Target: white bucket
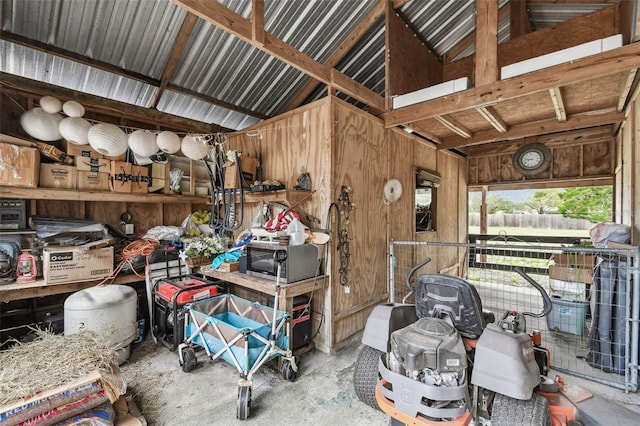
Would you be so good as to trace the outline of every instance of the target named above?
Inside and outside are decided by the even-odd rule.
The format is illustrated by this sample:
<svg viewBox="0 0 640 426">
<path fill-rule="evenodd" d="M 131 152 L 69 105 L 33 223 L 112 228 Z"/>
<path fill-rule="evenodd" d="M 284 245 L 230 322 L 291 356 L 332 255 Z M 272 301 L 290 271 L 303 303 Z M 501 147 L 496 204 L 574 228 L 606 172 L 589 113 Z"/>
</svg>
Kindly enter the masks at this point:
<svg viewBox="0 0 640 426">
<path fill-rule="evenodd" d="M 94 331 L 104 337 L 108 345 L 116 349 L 118 356 L 118 364 L 121 364 L 129 358 L 130 352 L 130 344 L 136 336 L 138 324 L 136 319 L 137 299 L 137 292 L 130 287 L 121 285 L 107 285 L 94 287 L 78 291 L 67 298 L 64 304 L 64 335 L 71 335 L 86 330 Z"/>
</svg>

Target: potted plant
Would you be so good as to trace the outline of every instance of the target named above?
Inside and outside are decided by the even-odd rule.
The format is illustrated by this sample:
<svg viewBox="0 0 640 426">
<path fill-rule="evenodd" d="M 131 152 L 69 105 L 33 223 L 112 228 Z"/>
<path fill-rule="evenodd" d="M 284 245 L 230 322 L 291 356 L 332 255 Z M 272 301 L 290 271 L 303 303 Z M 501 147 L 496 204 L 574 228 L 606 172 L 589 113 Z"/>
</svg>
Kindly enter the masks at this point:
<svg viewBox="0 0 640 426">
<path fill-rule="evenodd" d="M 219 235 L 215 234 L 211 236 L 204 234 L 202 234 L 187 244 L 185 248 L 181 253 L 181 256 L 190 267 L 202 266 L 210 263 L 215 255 L 222 253 L 227 249 L 227 241 Z"/>
</svg>

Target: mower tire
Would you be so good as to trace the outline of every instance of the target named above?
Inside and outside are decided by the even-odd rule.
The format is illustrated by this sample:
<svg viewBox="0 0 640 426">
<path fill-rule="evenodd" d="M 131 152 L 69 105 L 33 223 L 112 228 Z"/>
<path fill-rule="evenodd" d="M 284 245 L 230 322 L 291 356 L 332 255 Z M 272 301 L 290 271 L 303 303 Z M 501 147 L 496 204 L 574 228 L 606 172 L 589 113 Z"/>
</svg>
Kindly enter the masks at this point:
<svg viewBox="0 0 640 426">
<path fill-rule="evenodd" d="M 375 389 L 379 379 L 378 364 L 382 352 L 363 344 L 362 349 L 357 357 L 354 368 L 353 382 L 356 396 L 364 403 L 377 410 L 380 410 L 375 398 Z"/>
<path fill-rule="evenodd" d="M 547 399 L 535 393 L 532 398 L 528 400 L 520 400 L 508 397 L 497 393 L 494 400 L 492 409 L 491 422 L 492 426 L 551 426 L 551 415 Z"/>
</svg>

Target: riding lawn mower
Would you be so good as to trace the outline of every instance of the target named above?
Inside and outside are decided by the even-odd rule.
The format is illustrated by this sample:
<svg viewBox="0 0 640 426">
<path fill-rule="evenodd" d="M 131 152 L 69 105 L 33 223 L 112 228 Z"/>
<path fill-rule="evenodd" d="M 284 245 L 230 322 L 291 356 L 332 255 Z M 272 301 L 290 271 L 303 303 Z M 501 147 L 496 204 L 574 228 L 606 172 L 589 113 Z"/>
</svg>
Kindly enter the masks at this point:
<svg viewBox="0 0 640 426">
<path fill-rule="evenodd" d="M 423 274 L 418 276 L 414 288 L 411 283 L 416 271 L 431 260 L 425 259 L 410 271 L 405 282 L 410 290 L 401 303 L 392 303 L 376 306 L 369 317 L 362 338 L 363 347 L 355 364 L 354 385 L 356 393 L 361 401 L 390 415 L 392 425 L 404 424 L 417 425 L 567 426 L 578 425 L 576 407 L 562 392 L 563 380 L 558 377 L 552 380 L 546 376 L 550 368 L 550 352 L 541 346 L 540 332 L 527 333 L 525 317 L 544 317 L 552 310 L 552 303 L 544 288 L 520 269 L 514 270 L 539 291 L 543 301 L 543 311 L 539 313 L 507 311 L 497 321 L 493 313 L 483 311 L 480 297 L 476 289 L 464 279 L 440 274 Z M 404 303 L 415 293 L 415 304 Z"/>
</svg>

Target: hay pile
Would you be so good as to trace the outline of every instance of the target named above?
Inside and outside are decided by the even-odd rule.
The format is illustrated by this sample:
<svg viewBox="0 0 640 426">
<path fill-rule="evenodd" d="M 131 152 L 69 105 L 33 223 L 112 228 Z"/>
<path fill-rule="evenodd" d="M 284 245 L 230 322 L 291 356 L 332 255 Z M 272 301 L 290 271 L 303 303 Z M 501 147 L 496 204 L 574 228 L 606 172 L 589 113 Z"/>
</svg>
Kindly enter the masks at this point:
<svg viewBox="0 0 640 426">
<path fill-rule="evenodd" d="M 96 370 L 114 373 L 114 361 L 116 354 L 113 348 L 108 347 L 103 337 L 93 332 L 83 332 L 69 336 L 56 335 L 43 330 L 35 330 L 37 337 L 34 341 L 23 344 L 18 343 L 13 347 L 4 351 L 0 351 L 0 405 L 4 405 L 28 396 L 70 383 Z"/>
</svg>

